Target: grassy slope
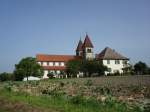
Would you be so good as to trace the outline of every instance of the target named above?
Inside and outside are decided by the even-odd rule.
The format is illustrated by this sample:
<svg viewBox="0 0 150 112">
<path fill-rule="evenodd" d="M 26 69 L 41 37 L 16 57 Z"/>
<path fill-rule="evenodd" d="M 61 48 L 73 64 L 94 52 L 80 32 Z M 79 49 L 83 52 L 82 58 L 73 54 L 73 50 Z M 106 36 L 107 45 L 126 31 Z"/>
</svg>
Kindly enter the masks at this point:
<svg viewBox="0 0 150 112">
<path fill-rule="evenodd" d="M 83 103 L 79 102 L 79 104 L 74 104 L 69 101 L 71 100 L 66 99 L 63 97 L 59 97 L 39 96 L 31 96 L 23 93 L 19 93 L 9 92 L 4 90 L 0 92 L 0 98 L 2 102 L 2 99 L 6 101 L 3 101 L 3 110 L 7 110 L 9 112 L 15 112 L 17 108 L 20 108 L 21 110 L 17 112 L 24 112 L 28 111 L 29 112 L 33 110 L 34 110 L 37 112 L 43 112 L 41 111 L 50 112 L 140 112 L 138 111 L 140 110 L 136 109 L 129 110 L 126 105 L 122 103 L 112 102 L 108 102 L 108 103 L 104 105 L 101 103 L 96 102 L 96 101 L 91 99 L 87 101 L 88 100 L 83 100 Z M 8 104 L 9 101 L 9 106 Z M 13 105 L 10 105 L 11 104 Z M 13 109 L 15 110 L 12 110 Z"/>
<path fill-rule="evenodd" d="M 112 100 L 104 104 L 95 100 L 91 99 L 87 100 L 81 98 L 81 100 L 79 97 L 79 105 L 78 102 L 72 103 L 72 100 L 69 98 L 63 95 L 64 96 L 55 96 L 57 97 L 49 96 L 44 96 L 46 95 L 38 96 L 31 96 L 26 93 L 18 92 L 14 92 L 3 89 L 1 89 L 0 92 L 0 112 L 17 112 L 15 111 L 22 112 L 33 112 L 31 111 L 40 112 L 140 112 L 138 108 L 130 109 L 128 109 L 126 104 L 117 102 Z M 90 78 L 93 81 L 95 85 L 108 85 L 108 86 L 125 84 L 129 85 L 131 84 L 129 83 L 137 85 L 140 84 L 146 85 L 145 84 L 149 85 L 150 77 L 147 76 L 143 77 L 112 77 L 94 78 Z M 47 83 L 52 82 L 57 83 L 61 81 L 62 82 L 74 82 L 81 83 L 79 84 L 86 82 L 84 81 L 89 79 L 89 78 L 87 79 L 71 79 L 55 80 L 43 81 L 40 83 Z M 17 110 L 15 110 L 16 108 L 17 106 Z M 22 82 L 19 83 L 22 84 Z M 9 104 L 9 105 L 6 104 L 10 103 Z"/>
</svg>

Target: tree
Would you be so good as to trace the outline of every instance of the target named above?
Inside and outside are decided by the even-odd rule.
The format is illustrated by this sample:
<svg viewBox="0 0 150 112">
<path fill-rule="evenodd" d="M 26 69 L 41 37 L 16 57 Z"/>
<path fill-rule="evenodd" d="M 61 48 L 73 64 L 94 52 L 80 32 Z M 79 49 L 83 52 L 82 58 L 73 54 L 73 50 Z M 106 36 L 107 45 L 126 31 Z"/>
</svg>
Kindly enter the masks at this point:
<svg viewBox="0 0 150 112">
<path fill-rule="evenodd" d="M 107 67 L 103 65 L 101 61 L 91 60 L 90 61 L 86 60 L 81 61 L 77 60 L 72 60 L 68 62 L 66 66 L 66 73 L 70 76 L 76 77 L 77 73 L 82 72 L 83 72 L 86 77 L 91 77 L 92 74 L 97 73 L 99 75 L 105 74 L 104 73 L 104 71 L 107 71 Z"/>
<path fill-rule="evenodd" d="M 103 75 L 105 70 L 106 71 L 107 71 L 107 67 L 103 65 L 101 61 L 93 60 L 87 61 L 89 60 L 85 60 L 84 62 L 83 60 L 81 67 L 81 71 L 84 72 L 85 76 L 87 76 L 92 77 L 90 76 L 94 73 L 98 73 L 98 75 Z"/>
<path fill-rule="evenodd" d="M 148 70 L 148 65 L 147 67 L 146 63 L 140 61 L 134 65 L 134 70 L 137 75 L 140 75 L 147 74 Z"/>
<path fill-rule="evenodd" d="M 148 67 L 148 75 L 150 75 L 150 67 Z"/>
<path fill-rule="evenodd" d="M 5 73 L 1 73 L 0 76 L 0 81 L 8 81 L 13 80 L 13 74 L 12 73 L 8 73 L 4 72 Z"/>
<path fill-rule="evenodd" d="M 66 65 L 66 71 L 67 75 L 68 75 L 72 77 L 76 77 L 77 73 L 80 71 L 81 61 L 79 60 L 70 60 Z"/>
<path fill-rule="evenodd" d="M 15 77 L 15 80 L 21 80 L 25 77 L 27 77 L 27 81 L 28 80 L 28 76 L 38 76 L 36 77 L 43 75 L 43 70 L 41 66 L 37 63 L 36 58 L 30 57 L 26 57 L 28 58 L 23 58 L 19 63 L 15 65 L 15 69 L 14 73 Z"/>
<path fill-rule="evenodd" d="M 122 67 L 123 73 L 123 74 L 128 75 L 133 75 L 134 74 L 134 70 L 132 65 L 128 64 L 130 65 L 124 67 L 123 69 Z"/>
</svg>

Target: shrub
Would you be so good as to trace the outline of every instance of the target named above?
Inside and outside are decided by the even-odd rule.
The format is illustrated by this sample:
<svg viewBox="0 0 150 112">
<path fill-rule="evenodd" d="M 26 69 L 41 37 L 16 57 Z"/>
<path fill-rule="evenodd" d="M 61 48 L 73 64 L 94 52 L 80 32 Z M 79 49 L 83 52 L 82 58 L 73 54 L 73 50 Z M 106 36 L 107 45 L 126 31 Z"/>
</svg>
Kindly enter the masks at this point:
<svg viewBox="0 0 150 112">
<path fill-rule="evenodd" d="M 0 81 L 8 81 L 13 80 L 13 74 L 4 72 L 5 73 L 1 73 L 0 76 Z"/>
<path fill-rule="evenodd" d="M 75 105 L 79 104 L 77 105 L 82 104 L 83 104 L 84 98 L 83 100 L 83 96 L 79 95 L 75 96 L 73 96 L 70 100 L 70 102 L 73 104 L 77 104 Z"/>
<path fill-rule="evenodd" d="M 9 81 L 10 82 L 8 82 L 4 85 L 4 89 L 8 91 L 9 92 L 13 91 L 12 90 L 13 83 Z"/>
<path fill-rule="evenodd" d="M 92 91 L 94 92 L 98 94 L 98 93 L 102 95 L 111 95 L 112 92 L 111 91 L 108 87 L 97 87 Z"/>
<path fill-rule="evenodd" d="M 54 78 L 54 73 L 52 72 L 48 73 L 47 75 L 50 79 Z"/>
<path fill-rule="evenodd" d="M 87 86 L 92 86 L 93 85 L 93 81 L 89 79 L 90 80 L 86 80 L 88 81 L 84 84 Z"/>
<path fill-rule="evenodd" d="M 150 103 L 149 103 L 145 105 L 144 108 L 144 112 L 150 112 Z"/>
<path fill-rule="evenodd" d="M 60 87 L 64 87 L 65 83 L 61 82 L 60 81 L 60 85 L 59 83 Z"/>
</svg>

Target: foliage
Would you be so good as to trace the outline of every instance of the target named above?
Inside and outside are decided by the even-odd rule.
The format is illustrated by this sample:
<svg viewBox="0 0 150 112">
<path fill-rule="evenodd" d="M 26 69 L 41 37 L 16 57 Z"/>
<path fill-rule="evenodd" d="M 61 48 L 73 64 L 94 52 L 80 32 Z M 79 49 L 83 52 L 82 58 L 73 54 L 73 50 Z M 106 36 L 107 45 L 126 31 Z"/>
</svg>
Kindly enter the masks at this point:
<svg viewBox="0 0 150 112">
<path fill-rule="evenodd" d="M 14 101 L 14 103 L 19 102 L 23 104 L 28 104 L 34 107 L 38 107 L 38 109 L 42 108 L 48 111 L 42 111 L 45 112 L 54 111 L 67 112 L 141 112 L 141 108 L 140 108 L 136 106 L 128 105 L 125 100 L 118 100 L 116 96 L 125 95 L 131 96 L 130 91 L 131 91 L 133 95 L 139 93 L 139 94 L 144 93 L 145 95 L 146 91 L 146 90 L 149 86 L 149 76 L 126 76 L 122 77 L 118 76 L 116 77 L 111 77 L 89 78 L 69 79 L 57 80 L 53 80 L 29 81 L 28 83 L 24 82 L 1 82 L 0 91 L 0 98 L 2 98 Z M 145 110 L 145 112 L 149 112 L 149 105 L 143 107 Z M 39 94 L 34 94 L 31 90 L 36 89 L 35 93 L 39 92 Z M 121 88 L 122 93 L 118 91 L 118 88 Z M 31 93 L 27 94 L 27 93 L 30 89 Z M 149 96 L 149 91 L 147 93 Z M 87 82 L 87 86 L 85 85 Z M 16 92 L 16 88 L 17 86 L 17 90 Z M 142 85 L 139 87 L 137 86 Z M 137 99 L 134 100 L 138 101 Z M 137 85 L 136 87 L 134 86 Z"/>
<path fill-rule="evenodd" d="M 134 70 L 132 65 L 129 64 L 127 67 L 122 68 L 124 76 L 125 75 L 133 75 L 134 74 Z"/>
<path fill-rule="evenodd" d="M 13 80 L 13 74 L 12 73 L 8 73 L 4 72 L 5 73 L 1 73 L 0 76 L 0 81 L 8 81 Z"/>
<path fill-rule="evenodd" d="M 148 69 L 148 73 L 150 76 L 150 66 Z"/>
<path fill-rule="evenodd" d="M 37 63 L 36 59 L 31 57 L 26 57 L 28 58 L 23 58 L 19 63 L 15 65 L 15 72 L 14 70 L 15 80 L 19 81 L 17 80 L 21 80 L 25 77 L 27 77 L 27 81 L 28 80 L 28 76 L 39 76 L 43 75 L 43 70 L 41 66 Z"/>
<path fill-rule="evenodd" d="M 66 73 L 69 75 L 67 76 L 76 77 L 77 73 L 80 71 L 81 61 L 77 60 L 71 60 L 67 63 L 66 68 Z"/>
<path fill-rule="evenodd" d="M 67 67 L 66 71 L 69 76 L 77 77 L 76 76 L 76 74 L 80 72 L 78 71 L 85 73 L 83 74 L 87 77 L 91 77 L 93 75 L 91 74 L 97 73 L 99 75 L 103 75 L 105 70 L 106 71 L 107 71 L 107 67 L 103 65 L 101 61 L 93 60 L 89 60 L 91 61 L 87 60 L 80 61 L 78 60 L 72 60 L 67 63 Z"/>
<path fill-rule="evenodd" d="M 13 91 L 12 90 L 12 84 L 13 86 L 12 82 L 8 81 L 10 82 L 8 82 L 4 85 L 4 89 L 5 89 L 9 92 Z"/>
<path fill-rule="evenodd" d="M 134 70 L 137 75 L 141 75 L 149 73 L 148 72 L 148 67 L 146 63 L 140 61 L 134 65 Z"/>
<path fill-rule="evenodd" d="M 54 78 L 54 73 L 52 72 L 48 73 L 47 75 L 50 79 Z"/>
<path fill-rule="evenodd" d="M 112 91 L 107 87 L 103 87 L 97 86 L 97 87 L 93 89 L 93 92 L 97 94 L 104 95 L 111 95 L 112 93 Z"/>
<path fill-rule="evenodd" d="M 60 82 L 59 86 L 60 84 L 60 87 L 64 87 L 65 83 L 64 82 Z"/>
<path fill-rule="evenodd" d="M 60 71 L 60 75 L 64 77 L 66 77 L 66 75 L 65 71 Z"/>
<path fill-rule="evenodd" d="M 150 112 L 150 103 L 148 103 L 148 104 L 144 106 L 144 112 Z"/>
<path fill-rule="evenodd" d="M 85 85 L 88 86 L 92 86 L 93 85 L 93 81 L 89 79 L 89 80 L 86 81 Z"/>
<path fill-rule="evenodd" d="M 91 74 L 98 73 L 99 75 L 103 75 L 105 70 L 106 71 L 107 71 L 107 67 L 103 65 L 101 61 L 91 60 L 90 61 L 86 60 L 82 62 L 81 71 L 84 72 L 85 76 L 87 76 L 91 77 L 93 75 Z"/>
<path fill-rule="evenodd" d="M 2 97 L 12 102 L 24 102 L 22 103 L 28 104 L 34 107 L 38 107 L 38 109 L 40 109 L 42 108 L 48 111 L 44 111 L 46 112 L 53 111 L 72 112 L 108 112 L 142 112 L 138 107 L 128 108 L 128 105 L 125 103 L 118 102 L 112 97 L 108 97 L 106 101 L 103 103 L 96 100 L 92 98 L 90 98 L 86 99 L 79 95 L 71 97 L 59 96 L 50 96 L 52 97 L 46 96 L 31 96 L 25 93 L 15 92 L 9 92 L 6 90 L 1 90 L 0 92 L 0 96 L 4 96 Z"/>
<path fill-rule="evenodd" d="M 83 97 L 84 96 L 78 95 L 74 96 L 70 99 L 70 101 L 73 105 L 74 104 L 78 105 L 82 104 L 84 100 Z"/>
</svg>

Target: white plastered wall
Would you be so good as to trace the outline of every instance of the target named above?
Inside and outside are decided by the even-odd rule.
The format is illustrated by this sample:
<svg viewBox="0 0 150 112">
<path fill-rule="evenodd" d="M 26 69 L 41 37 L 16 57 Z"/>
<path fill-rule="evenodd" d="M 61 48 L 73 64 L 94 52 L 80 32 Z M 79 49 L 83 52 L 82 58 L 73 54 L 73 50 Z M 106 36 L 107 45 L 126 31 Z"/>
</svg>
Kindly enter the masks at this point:
<svg viewBox="0 0 150 112">
<path fill-rule="evenodd" d="M 115 64 L 115 60 L 110 60 L 110 64 L 107 64 L 107 60 L 103 60 L 103 64 L 109 68 L 111 68 L 111 72 L 105 72 L 105 74 L 112 73 L 116 73 L 114 72 L 119 71 L 119 73 L 123 73 L 122 67 L 123 69 L 124 67 L 123 61 L 125 60 L 118 60 L 121 62 L 119 64 Z M 126 62 L 129 63 L 129 62 L 130 61 Z"/>
</svg>

